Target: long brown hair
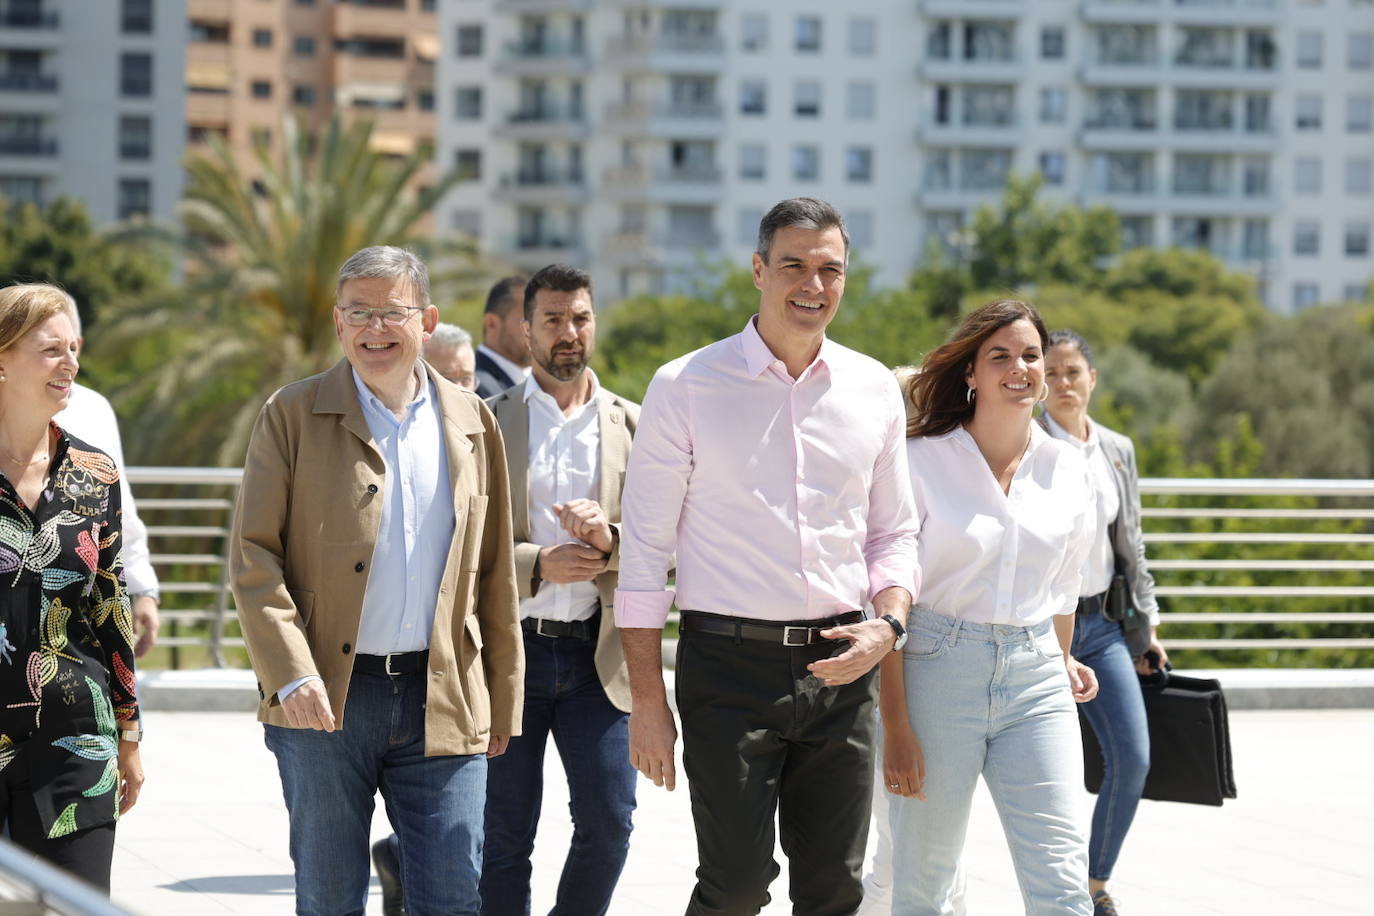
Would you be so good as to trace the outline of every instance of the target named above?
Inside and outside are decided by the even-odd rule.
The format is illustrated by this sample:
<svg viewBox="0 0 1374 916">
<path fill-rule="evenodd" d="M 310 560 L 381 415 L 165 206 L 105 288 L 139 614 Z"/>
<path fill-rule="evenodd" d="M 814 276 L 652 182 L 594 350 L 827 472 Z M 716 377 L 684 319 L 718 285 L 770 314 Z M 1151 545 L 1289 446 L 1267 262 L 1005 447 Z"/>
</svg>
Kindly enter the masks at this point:
<svg viewBox="0 0 1374 916">
<path fill-rule="evenodd" d="M 907 430 L 907 437 L 942 435 L 969 421 L 974 414 L 974 404 L 969 400 L 966 378 L 983 343 L 1000 329 L 1022 319 L 1030 321 L 1038 332 L 1043 350 L 1048 349 L 1048 331 L 1038 312 L 1028 302 L 1012 299 L 999 299 L 988 303 L 969 314 L 946 343 L 929 352 L 923 360 L 919 371 L 906 384 L 906 394 L 912 408 Z"/>
</svg>

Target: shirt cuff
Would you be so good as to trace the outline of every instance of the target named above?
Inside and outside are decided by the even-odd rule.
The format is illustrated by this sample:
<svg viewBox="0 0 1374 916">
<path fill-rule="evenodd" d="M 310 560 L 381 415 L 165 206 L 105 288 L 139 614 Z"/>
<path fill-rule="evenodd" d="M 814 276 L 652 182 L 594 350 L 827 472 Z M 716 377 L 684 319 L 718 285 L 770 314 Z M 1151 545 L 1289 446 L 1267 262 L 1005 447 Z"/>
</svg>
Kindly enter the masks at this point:
<svg viewBox="0 0 1374 916">
<path fill-rule="evenodd" d="M 869 566 L 868 571 L 870 589 L 869 594 L 870 603 L 878 593 L 889 587 L 898 587 L 907 590 L 914 605 L 919 589 L 920 571 L 913 569 L 903 569 L 900 565 L 879 563 Z"/>
<path fill-rule="evenodd" d="M 674 590 L 638 591 L 616 589 L 614 597 L 614 613 L 617 626 L 623 628 L 636 628 L 663 629 L 675 596 Z"/>
<path fill-rule="evenodd" d="M 317 681 L 323 681 L 319 675 L 308 675 L 297 679 L 288 684 L 277 692 L 279 702 L 284 700 L 299 687 L 305 683 L 312 680 Z"/>
</svg>

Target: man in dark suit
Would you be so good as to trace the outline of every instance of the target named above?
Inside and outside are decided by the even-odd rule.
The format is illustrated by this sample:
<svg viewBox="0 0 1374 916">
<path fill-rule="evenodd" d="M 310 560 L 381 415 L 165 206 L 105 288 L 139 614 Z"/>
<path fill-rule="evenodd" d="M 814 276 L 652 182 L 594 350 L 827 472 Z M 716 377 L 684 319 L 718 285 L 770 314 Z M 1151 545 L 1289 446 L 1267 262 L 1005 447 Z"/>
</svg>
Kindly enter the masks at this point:
<svg viewBox="0 0 1374 916">
<path fill-rule="evenodd" d="M 509 276 L 497 282 L 490 290 L 485 306 L 483 320 L 483 341 L 476 352 L 477 394 L 483 398 L 489 398 L 524 380 L 530 372 L 530 356 L 524 333 L 523 310 L 520 305 L 527 279 L 522 276 Z"/>
</svg>

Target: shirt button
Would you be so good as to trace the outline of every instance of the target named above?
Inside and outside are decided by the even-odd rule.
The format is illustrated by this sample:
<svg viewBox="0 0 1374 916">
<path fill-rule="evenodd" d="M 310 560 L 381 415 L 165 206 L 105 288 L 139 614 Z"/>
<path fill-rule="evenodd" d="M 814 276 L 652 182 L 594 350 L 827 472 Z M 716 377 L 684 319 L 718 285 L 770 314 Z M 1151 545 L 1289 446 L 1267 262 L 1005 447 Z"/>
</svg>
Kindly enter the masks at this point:
<svg viewBox="0 0 1374 916">
<path fill-rule="evenodd" d="M 342 646 L 342 653 L 346 655 L 351 653 L 352 647 L 350 643 L 345 642 Z"/>
<path fill-rule="evenodd" d="M 361 573 L 365 569 L 365 564 L 362 562 L 357 562 L 354 567 L 355 572 Z"/>
<path fill-rule="evenodd" d="M 378 492 L 378 488 L 376 484 L 369 484 L 367 487 L 367 491 L 371 494 L 375 494 Z"/>
</svg>

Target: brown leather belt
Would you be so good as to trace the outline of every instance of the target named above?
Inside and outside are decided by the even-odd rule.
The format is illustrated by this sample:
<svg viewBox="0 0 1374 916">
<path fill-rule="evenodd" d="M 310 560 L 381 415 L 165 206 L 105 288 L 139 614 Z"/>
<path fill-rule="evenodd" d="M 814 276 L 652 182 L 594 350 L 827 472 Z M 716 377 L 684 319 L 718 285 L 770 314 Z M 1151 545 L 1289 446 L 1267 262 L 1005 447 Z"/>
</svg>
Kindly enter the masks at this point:
<svg viewBox="0 0 1374 916">
<path fill-rule="evenodd" d="M 703 633 L 777 644 L 788 647 L 803 647 L 820 643 L 831 643 L 819 634 L 824 629 L 862 622 L 865 618 L 863 612 L 856 611 L 825 619 L 798 621 L 771 621 L 712 614 L 698 611 L 683 610 L 681 614 L 680 633 Z"/>
</svg>

